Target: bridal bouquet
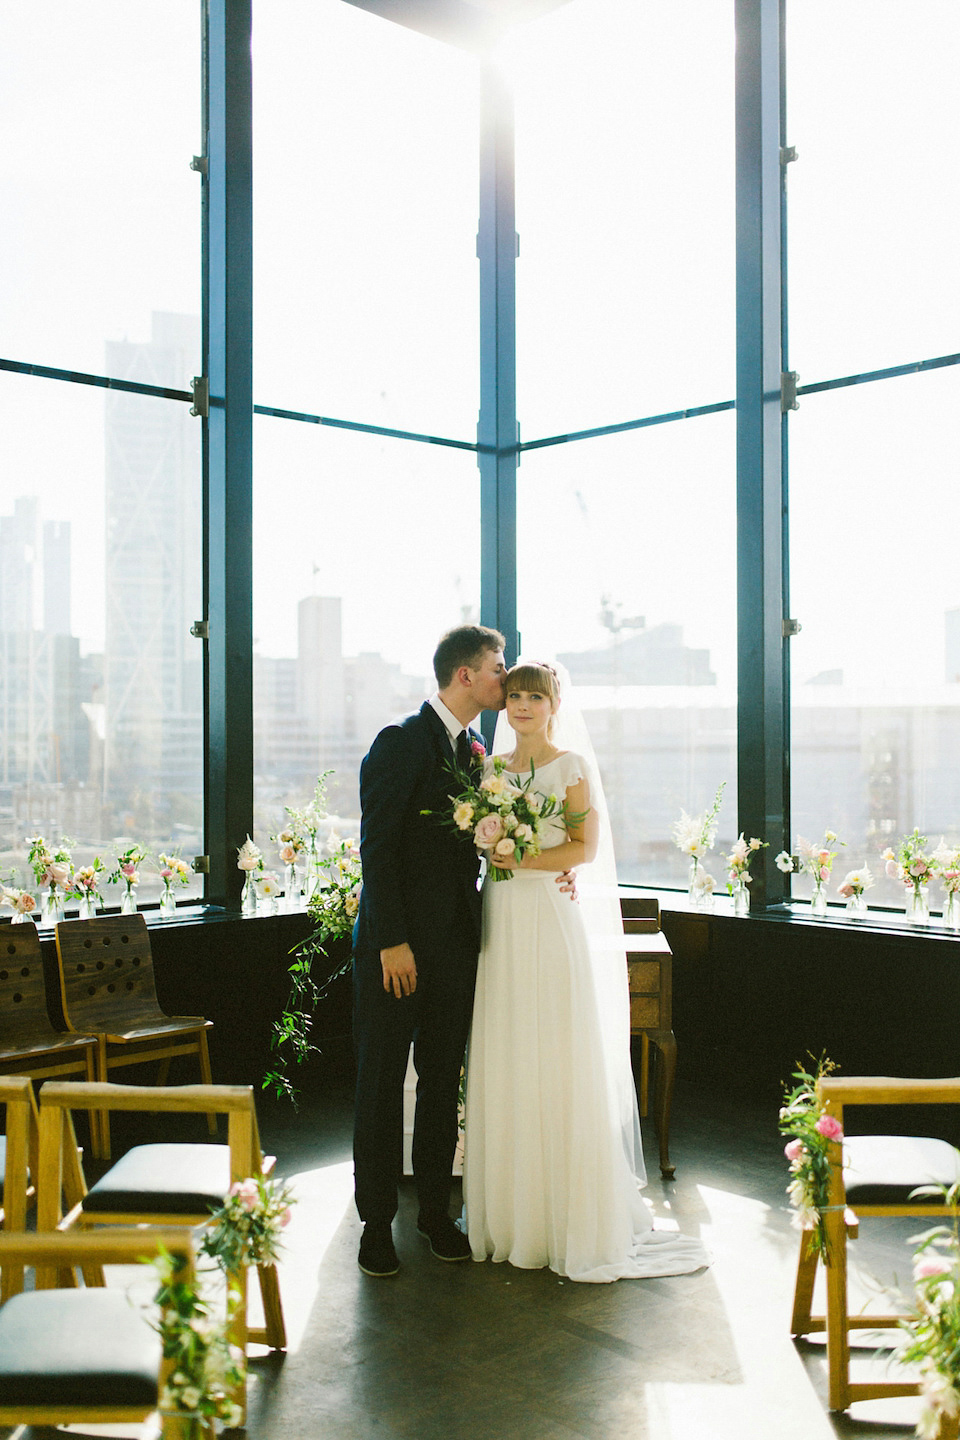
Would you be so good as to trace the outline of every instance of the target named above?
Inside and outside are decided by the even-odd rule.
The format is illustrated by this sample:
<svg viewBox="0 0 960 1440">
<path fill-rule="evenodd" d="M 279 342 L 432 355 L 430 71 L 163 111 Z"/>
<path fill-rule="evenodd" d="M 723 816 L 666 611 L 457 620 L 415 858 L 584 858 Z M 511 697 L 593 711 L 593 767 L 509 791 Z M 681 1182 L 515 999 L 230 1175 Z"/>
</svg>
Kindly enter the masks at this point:
<svg viewBox="0 0 960 1440">
<path fill-rule="evenodd" d="M 503 757 L 493 759 L 493 771 L 480 781 L 454 769 L 454 775 L 461 788 L 459 793 L 451 797 L 453 811 L 441 819 L 464 833 L 471 832 L 475 846 L 487 856 L 491 881 L 511 880 L 513 871 L 497 866 L 497 860 L 512 857 L 519 861 L 527 854 L 540 854 L 543 821 L 555 817 L 567 818 L 565 802 L 552 793 L 546 799 L 532 789 L 535 772 L 532 764 L 529 778 L 519 786 L 505 776 Z"/>
</svg>

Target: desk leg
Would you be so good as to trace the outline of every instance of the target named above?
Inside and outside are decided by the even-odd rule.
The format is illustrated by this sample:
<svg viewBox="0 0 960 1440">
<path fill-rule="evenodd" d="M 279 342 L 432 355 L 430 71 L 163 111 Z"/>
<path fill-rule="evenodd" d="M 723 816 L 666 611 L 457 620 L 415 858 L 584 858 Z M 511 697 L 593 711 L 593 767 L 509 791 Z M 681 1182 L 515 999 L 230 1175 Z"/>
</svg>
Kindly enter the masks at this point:
<svg viewBox="0 0 960 1440">
<path fill-rule="evenodd" d="M 669 1129 L 677 1061 L 677 1048 L 674 1033 L 670 1031 L 657 1036 L 655 1041 L 660 1053 L 658 1059 L 655 1101 L 659 1144 L 659 1161 L 662 1178 L 674 1179 L 676 1169 L 669 1159 Z"/>
</svg>

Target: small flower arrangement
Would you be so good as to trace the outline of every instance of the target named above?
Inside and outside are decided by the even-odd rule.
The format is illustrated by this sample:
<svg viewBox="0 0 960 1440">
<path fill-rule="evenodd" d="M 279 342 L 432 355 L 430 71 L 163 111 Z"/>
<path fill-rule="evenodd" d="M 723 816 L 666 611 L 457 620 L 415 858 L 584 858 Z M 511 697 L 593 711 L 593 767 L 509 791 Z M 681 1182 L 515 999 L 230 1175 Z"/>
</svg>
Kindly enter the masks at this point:
<svg viewBox="0 0 960 1440">
<path fill-rule="evenodd" d="M 921 894 L 937 872 L 937 863 L 933 856 L 926 853 L 927 837 L 921 834 L 916 826 L 910 834 L 901 838 L 897 852 L 888 846 L 880 855 L 884 861 L 887 875 L 900 880 L 917 895 Z"/>
<path fill-rule="evenodd" d="M 38 835 L 27 839 L 29 860 L 38 886 L 49 889 L 54 893 L 58 890 L 65 894 L 69 891 L 73 870 L 72 859 L 68 842 L 64 841 L 52 851 L 49 847 L 43 837 Z"/>
<path fill-rule="evenodd" d="M 719 784 L 711 808 L 694 817 L 689 816 L 685 810 L 681 810 L 681 818 L 672 825 L 671 832 L 675 844 L 680 851 L 689 856 L 695 870 L 699 863 L 713 847 L 716 836 L 718 817 L 726 781 Z"/>
<path fill-rule="evenodd" d="M 169 889 L 175 884 L 185 886 L 189 884 L 190 869 L 186 862 L 176 854 L 170 855 L 160 853 L 158 857 L 160 878 L 164 881 L 165 888 Z"/>
<path fill-rule="evenodd" d="M 117 854 L 116 864 L 107 878 L 107 884 L 118 884 L 122 882 L 125 886 L 126 893 L 130 894 L 140 882 L 140 867 L 148 856 L 147 850 L 139 844 L 133 844 L 123 851 Z"/>
<path fill-rule="evenodd" d="M 74 871 L 70 888 L 67 894 L 83 903 L 91 904 L 95 907 L 102 906 L 103 900 L 100 890 L 100 878 L 106 868 L 98 855 L 91 865 L 81 867 Z"/>
<path fill-rule="evenodd" d="M 796 1227 L 810 1232 L 815 1249 L 822 1259 L 826 1254 L 826 1240 L 823 1218 L 829 1199 L 829 1143 L 843 1140 L 842 1128 L 833 1116 L 825 1112 L 819 1094 L 819 1080 L 837 1068 L 827 1058 L 821 1057 L 812 1073 L 798 1066 L 792 1077 L 797 1083 L 785 1092 L 778 1123 L 781 1133 L 790 1137 L 784 1152 L 790 1164 L 791 1179 L 787 1193 L 794 1211 L 793 1220 Z"/>
<path fill-rule="evenodd" d="M 10 906 L 13 911 L 13 923 L 23 923 L 32 917 L 37 908 L 37 897 L 29 891 L 0 884 L 0 904 Z"/>
<path fill-rule="evenodd" d="M 161 1337 L 164 1358 L 173 1363 L 160 1398 L 160 1410 L 187 1421 L 190 1437 L 211 1434 L 213 1421 L 221 1420 L 230 1428 L 242 1424 L 242 1410 L 231 1395 L 245 1380 L 246 1361 L 243 1352 L 229 1341 L 229 1327 L 240 1298 L 228 1290 L 227 1320 L 215 1320 L 209 1302 L 202 1298 L 195 1285 L 178 1278 L 182 1264 L 165 1252 L 154 1262 L 160 1283 L 154 1302 L 162 1307 L 160 1319 L 153 1325 Z"/>
<path fill-rule="evenodd" d="M 270 838 L 278 845 L 278 857 L 284 865 L 296 865 L 305 847 L 305 839 L 292 826 L 288 826 Z"/>
<path fill-rule="evenodd" d="M 281 1235 L 291 1219 L 292 1193 L 289 1186 L 266 1178 L 262 1174 L 232 1184 L 222 1207 L 212 1211 L 212 1222 L 201 1243 L 202 1252 L 215 1258 L 224 1270 L 234 1270 L 243 1265 L 260 1265 L 276 1262 L 282 1242 Z"/>
<path fill-rule="evenodd" d="M 733 847 L 725 857 L 728 867 L 727 890 L 733 895 L 735 887 L 752 884 L 752 878 L 749 872 L 749 866 L 755 854 L 764 848 L 768 848 L 768 842 L 763 842 L 756 837 L 746 841 L 742 831 Z"/>
<path fill-rule="evenodd" d="M 279 876 L 272 871 L 262 870 L 255 877 L 254 882 L 257 898 L 261 900 L 271 902 L 275 901 L 281 892 L 281 884 Z"/>
<path fill-rule="evenodd" d="M 237 868 L 249 874 L 263 869 L 262 851 L 254 843 L 248 834 L 244 844 L 238 848 L 238 855 Z"/>
<path fill-rule="evenodd" d="M 487 858 L 489 876 L 493 882 L 513 879 L 513 870 L 497 866 L 497 860 L 513 858 L 519 862 L 527 854 L 540 854 L 543 821 L 556 817 L 575 821 L 577 817 L 567 816 L 565 803 L 552 793 L 545 800 L 532 787 L 535 776 L 535 767 L 522 785 L 515 785 L 506 775 L 503 757 L 498 756 L 493 759 L 493 771 L 479 781 L 453 767 L 453 774 L 460 787 L 459 793 L 451 797 L 452 811 L 440 819 L 465 833 L 471 833 L 475 845 Z"/>
<path fill-rule="evenodd" d="M 940 843 L 930 858 L 935 866 L 939 880 L 948 896 L 960 894 L 960 848 L 948 846 L 942 837 Z"/>
<path fill-rule="evenodd" d="M 898 1354 L 899 1362 L 919 1366 L 923 1407 L 915 1434 L 928 1440 L 936 1440 L 941 1433 L 941 1421 L 948 1417 L 955 1421 L 960 1414 L 960 1238 L 955 1220 L 952 1226 L 937 1226 L 916 1237 L 913 1273 L 915 1292 L 915 1313 L 901 1322 L 909 1342 Z M 953 1205 L 960 1203 L 960 1184 L 944 1190 L 944 1204 Z"/>
<path fill-rule="evenodd" d="M 855 913 L 866 913 L 865 892 L 874 887 L 875 882 L 872 871 L 865 865 L 849 871 L 838 886 L 838 894 L 847 901 L 847 909 Z"/>
<path fill-rule="evenodd" d="M 826 829 L 821 842 L 811 842 L 800 836 L 796 837 L 801 872 L 810 875 L 813 884 L 812 909 L 816 912 L 826 913 L 826 892 L 824 887 L 829 882 L 834 861 L 839 851 L 831 846 L 845 846 L 846 841 L 840 841 L 834 831 Z"/>
</svg>

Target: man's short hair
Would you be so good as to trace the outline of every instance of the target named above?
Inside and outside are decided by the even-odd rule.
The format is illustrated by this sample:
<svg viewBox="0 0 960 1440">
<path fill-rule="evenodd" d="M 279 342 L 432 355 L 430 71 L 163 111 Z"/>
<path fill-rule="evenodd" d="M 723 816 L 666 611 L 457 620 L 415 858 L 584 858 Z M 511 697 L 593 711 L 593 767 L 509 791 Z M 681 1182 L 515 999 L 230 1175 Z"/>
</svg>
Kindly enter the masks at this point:
<svg viewBox="0 0 960 1440">
<path fill-rule="evenodd" d="M 441 638 L 434 655 L 433 666 L 438 687 L 441 691 L 450 684 L 456 671 L 464 664 L 475 671 L 482 665 L 485 652 L 503 650 L 506 644 L 505 637 L 494 629 L 480 625 L 463 625 L 450 630 Z"/>
</svg>

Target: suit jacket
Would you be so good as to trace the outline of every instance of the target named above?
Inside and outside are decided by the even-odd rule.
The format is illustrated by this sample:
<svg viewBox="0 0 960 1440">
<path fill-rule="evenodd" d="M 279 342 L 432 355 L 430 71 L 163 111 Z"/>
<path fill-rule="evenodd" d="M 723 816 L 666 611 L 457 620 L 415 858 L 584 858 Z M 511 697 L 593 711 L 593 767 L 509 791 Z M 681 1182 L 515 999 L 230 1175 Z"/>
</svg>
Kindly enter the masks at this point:
<svg viewBox="0 0 960 1440">
<path fill-rule="evenodd" d="M 450 813 L 454 784 L 448 767 L 453 757 L 447 730 L 431 705 L 425 701 L 419 712 L 381 730 L 360 768 L 362 887 L 354 944 L 357 955 L 408 942 L 419 965 L 443 962 L 447 956 L 477 955 L 480 936 L 479 860 L 471 837 L 441 822 Z"/>
</svg>

